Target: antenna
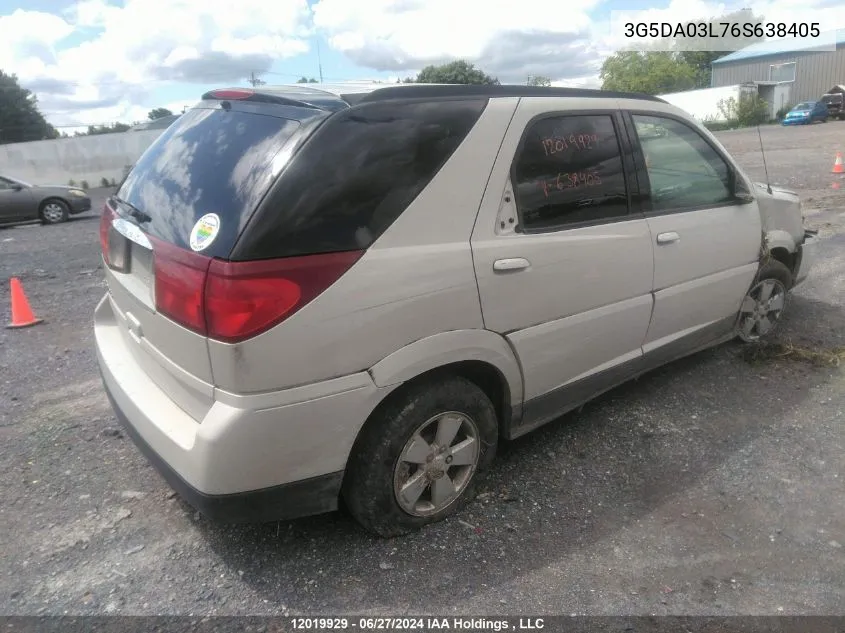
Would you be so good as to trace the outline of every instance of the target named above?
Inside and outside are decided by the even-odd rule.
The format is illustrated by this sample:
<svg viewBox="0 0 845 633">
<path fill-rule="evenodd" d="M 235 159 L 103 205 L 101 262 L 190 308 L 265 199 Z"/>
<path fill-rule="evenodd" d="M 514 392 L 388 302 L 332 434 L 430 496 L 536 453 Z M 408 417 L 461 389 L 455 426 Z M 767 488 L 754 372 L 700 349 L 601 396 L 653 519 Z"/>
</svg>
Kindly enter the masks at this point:
<svg viewBox="0 0 845 633">
<path fill-rule="evenodd" d="M 760 140 L 761 153 L 763 161 L 765 176 L 766 177 L 767 191 L 770 195 L 773 193 L 772 190 L 766 164 L 765 154 L 759 123 L 757 127 L 759 142 Z"/>
<path fill-rule="evenodd" d="M 319 40 L 319 36 L 318 34 L 316 44 L 318 59 L 318 66 L 320 79 L 320 83 L 323 84 L 323 77 L 321 61 L 321 56 Z"/>
</svg>

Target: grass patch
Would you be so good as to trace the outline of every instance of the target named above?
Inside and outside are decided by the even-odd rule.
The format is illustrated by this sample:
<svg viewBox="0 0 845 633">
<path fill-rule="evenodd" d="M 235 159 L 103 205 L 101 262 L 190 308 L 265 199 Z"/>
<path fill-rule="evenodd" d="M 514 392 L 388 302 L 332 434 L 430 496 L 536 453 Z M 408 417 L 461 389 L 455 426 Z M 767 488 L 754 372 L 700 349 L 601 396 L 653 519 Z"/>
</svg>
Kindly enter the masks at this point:
<svg viewBox="0 0 845 633">
<path fill-rule="evenodd" d="M 760 342 L 746 345 L 740 355 L 748 362 L 755 364 L 776 360 L 803 362 L 820 367 L 838 367 L 845 362 L 845 347 L 833 348 L 825 348 L 821 347 L 796 345 L 791 342 Z"/>
</svg>

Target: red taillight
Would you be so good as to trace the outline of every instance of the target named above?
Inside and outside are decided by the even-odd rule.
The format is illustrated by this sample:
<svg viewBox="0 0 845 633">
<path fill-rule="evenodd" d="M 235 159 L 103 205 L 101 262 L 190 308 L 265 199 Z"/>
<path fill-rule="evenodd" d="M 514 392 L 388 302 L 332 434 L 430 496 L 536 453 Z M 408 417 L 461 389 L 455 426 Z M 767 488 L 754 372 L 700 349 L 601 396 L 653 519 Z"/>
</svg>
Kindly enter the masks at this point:
<svg viewBox="0 0 845 633">
<path fill-rule="evenodd" d="M 154 240 L 155 299 L 157 311 L 190 329 L 202 334 L 206 334 L 206 321 L 204 313 L 204 286 L 211 258 L 188 251 L 159 240 Z"/>
<path fill-rule="evenodd" d="M 104 205 L 101 216 L 101 220 L 99 230 L 99 235 L 101 247 L 101 252 L 107 265 L 109 262 L 109 235 L 113 220 L 116 216 L 114 211 L 107 202 Z"/>
<path fill-rule="evenodd" d="M 254 91 L 246 89 L 218 89 L 210 92 L 209 95 L 214 98 L 224 100 L 240 100 L 247 99 L 254 95 Z"/>
<path fill-rule="evenodd" d="M 226 342 L 236 342 L 260 334 L 293 314 L 321 293 L 341 277 L 361 256 L 363 252 L 355 251 L 246 262 L 228 262 L 214 259 L 209 269 L 205 290 L 205 314 L 209 337 Z"/>
<path fill-rule="evenodd" d="M 258 335 L 296 312 L 340 278 L 363 255 L 360 251 L 243 262 L 231 262 L 210 258 L 153 238 L 156 310 L 161 314 L 194 331 L 220 341 L 233 343 Z"/>
</svg>

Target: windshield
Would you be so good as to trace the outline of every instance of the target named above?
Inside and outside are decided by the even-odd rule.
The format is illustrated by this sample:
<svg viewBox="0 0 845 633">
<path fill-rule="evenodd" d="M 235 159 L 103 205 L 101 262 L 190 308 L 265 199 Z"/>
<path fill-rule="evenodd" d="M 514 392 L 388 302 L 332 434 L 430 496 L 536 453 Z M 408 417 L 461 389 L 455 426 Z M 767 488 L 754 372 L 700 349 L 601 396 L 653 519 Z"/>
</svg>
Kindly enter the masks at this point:
<svg viewBox="0 0 845 633">
<path fill-rule="evenodd" d="M 812 103 L 802 103 L 797 105 L 792 109 L 795 111 L 808 110 L 812 109 L 813 105 Z"/>
<path fill-rule="evenodd" d="M 843 94 L 832 94 L 830 95 L 826 95 L 821 99 L 826 103 L 841 103 L 843 100 Z"/>
<path fill-rule="evenodd" d="M 148 219 L 141 227 L 151 235 L 186 249 L 201 218 L 214 214 L 218 228 L 204 253 L 211 256 L 226 257 L 242 228 L 269 187 L 274 176 L 273 159 L 300 126 L 298 121 L 273 116 L 220 109 L 196 108 L 180 116 L 137 161 L 119 189 L 116 198 L 139 211 Z"/>
</svg>

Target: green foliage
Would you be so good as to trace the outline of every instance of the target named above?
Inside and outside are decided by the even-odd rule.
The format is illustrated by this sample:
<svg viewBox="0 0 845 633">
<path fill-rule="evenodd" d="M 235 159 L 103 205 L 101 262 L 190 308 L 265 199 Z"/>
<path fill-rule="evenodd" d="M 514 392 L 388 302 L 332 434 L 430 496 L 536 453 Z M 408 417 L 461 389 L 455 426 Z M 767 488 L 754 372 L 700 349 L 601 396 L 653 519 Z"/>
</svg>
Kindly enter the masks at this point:
<svg viewBox="0 0 845 633">
<path fill-rule="evenodd" d="M 88 126 L 87 132 L 77 132 L 73 135 L 75 136 L 98 135 L 125 132 L 127 131 L 132 127 L 128 124 L 118 122 L 108 125 Z"/>
<path fill-rule="evenodd" d="M 726 121 L 705 120 L 703 123 L 704 127 L 713 132 L 728 130 L 733 128 L 730 123 Z"/>
<path fill-rule="evenodd" d="M 744 95 L 738 100 L 732 97 L 718 101 L 718 108 L 724 119 L 728 129 L 753 126 L 769 122 L 769 103 L 758 95 Z"/>
<path fill-rule="evenodd" d="M 100 186 L 103 187 L 108 187 L 109 185 L 109 181 L 106 177 L 102 177 L 100 182 Z"/>
<path fill-rule="evenodd" d="M 690 90 L 695 87 L 697 78 L 695 69 L 690 65 L 678 60 L 675 53 L 660 51 L 650 52 L 620 51 L 606 59 L 601 67 L 600 76 L 603 83 L 601 87 L 605 90 L 636 92 L 654 95 Z"/>
<path fill-rule="evenodd" d="M 58 138 L 59 134 L 55 128 L 49 124 L 39 110 L 36 97 L 31 91 L 20 86 L 16 74 L 7 74 L 0 70 L 0 144 L 24 142 Z"/>
<path fill-rule="evenodd" d="M 426 67 L 419 73 L 415 79 L 405 79 L 404 83 L 466 84 L 483 85 L 500 85 L 498 79 L 490 76 L 466 61 L 460 60 L 438 66 L 432 65 Z"/>
<path fill-rule="evenodd" d="M 80 186 L 82 189 L 87 191 L 89 188 L 89 183 L 86 181 L 88 180 L 82 180 L 80 184 Z"/>
<path fill-rule="evenodd" d="M 605 60 L 601 70 L 602 88 L 608 90 L 639 92 L 650 94 L 662 94 L 709 87 L 711 83 L 713 61 L 728 54 L 731 50 L 719 51 L 695 50 L 709 48 L 709 38 L 690 38 L 685 40 L 673 39 L 668 50 L 638 51 L 620 51 Z M 722 23 L 739 24 L 764 23 L 764 17 L 754 15 L 750 9 L 743 9 L 709 20 L 712 32 L 720 36 L 726 28 Z M 723 40 L 730 40 L 730 49 L 737 50 L 764 38 L 761 37 L 731 37 L 729 32 Z"/>
<path fill-rule="evenodd" d="M 116 182 L 114 178 L 112 178 L 110 182 L 110 186 L 113 187 L 117 187 Z"/>
<path fill-rule="evenodd" d="M 161 107 L 152 109 L 148 114 L 148 120 L 155 120 L 173 115 L 173 112 L 166 108 Z"/>
<path fill-rule="evenodd" d="M 295 83 L 319 83 L 316 79 L 312 78 L 307 78 L 303 76 Z"/>
<path fill-rule="evenodd" d="M 77 186 L 76 185 L 76 182 L 72 179 L 71 178 L 68 182 L 68 186 L 73 187 Z"/>
<path fill-rule="evenodd" d="M 777 111 L 776 116 L 776 120 L 781 121 L 786 115 L 794 106 L 791 104 L 786 104 Z"/>
<path fill-rule="evenodd" d="M 551 79 L 547 77 L 538 75 L 536 76 L 530 76 L 528 80 L 527 85 L 532 86 L 544 86 L 546 87 L 551 86 Z"/>
</svg>

